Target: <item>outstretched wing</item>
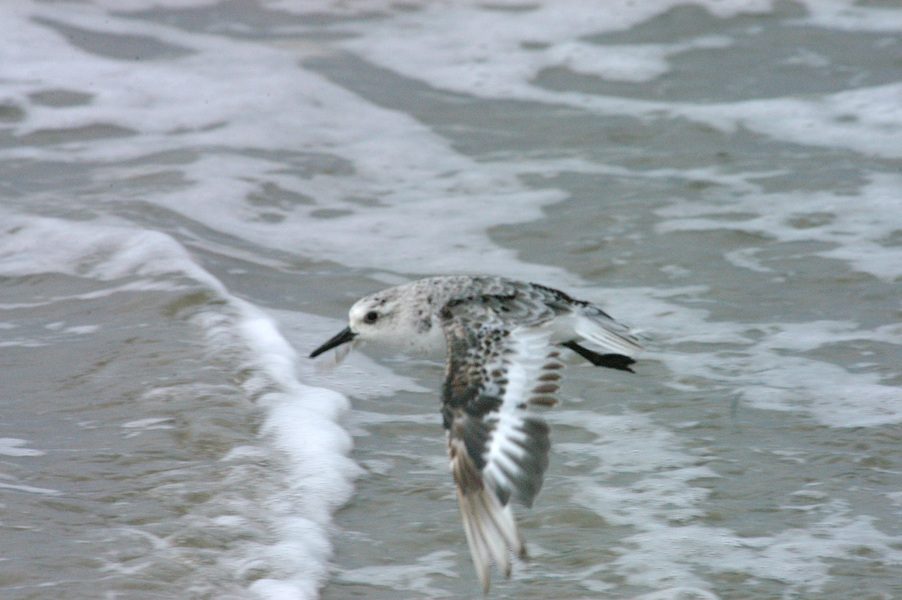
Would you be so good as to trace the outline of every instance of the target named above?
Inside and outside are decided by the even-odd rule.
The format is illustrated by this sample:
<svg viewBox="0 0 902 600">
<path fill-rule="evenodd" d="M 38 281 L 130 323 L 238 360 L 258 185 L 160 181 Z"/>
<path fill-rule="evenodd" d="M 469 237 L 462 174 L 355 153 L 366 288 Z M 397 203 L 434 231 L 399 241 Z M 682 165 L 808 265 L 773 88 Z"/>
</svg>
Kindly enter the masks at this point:
<svg viewBox="0 0 902 600">
<path fill-rule="evenodd" d="M 510 554 L 525 555 L 524 547 L 508 503 L 513 499 L 529 506 L 541 487 L 548 462 L 549 439 L 547 423 L 529 412 L 533 404 L 552 405 L 562 366 L 558 360 L 556 347 L 551 343 L 552 330 L 541 323 L 514 326 L 500 317 L 489 303 L 481 301 L 453 301 L 440 312 L 449 350 L 447 374 L 443 392 L 443 419 L 448 435 L 451 470 L 455 481 L 466 534 L 476 568 L 485 589 L 489 587 L 488 566 L 492 561 L 509 577 L 511 567 Z"/>
</svg>

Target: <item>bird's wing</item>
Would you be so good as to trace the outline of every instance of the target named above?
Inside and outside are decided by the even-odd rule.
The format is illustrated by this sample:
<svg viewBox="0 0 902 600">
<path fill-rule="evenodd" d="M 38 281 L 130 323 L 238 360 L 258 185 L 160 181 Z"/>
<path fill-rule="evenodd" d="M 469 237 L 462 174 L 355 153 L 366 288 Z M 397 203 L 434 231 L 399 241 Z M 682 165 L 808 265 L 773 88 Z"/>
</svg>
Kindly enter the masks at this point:
<svg viewBox="0 0 902 600">
<path fill-rule="evenodd" d="M 543 304 L 559 315 L 570 315 L 563 320 L 567 323 L 567 328 L 572 328 L 573 338 L 563 340 L 564 344 L 597 366 L 629 370 L 628 365 L 633 363 L 642 348 L 639 339 L 628 327 L 618 322 L 598 306 L 592 303 L 573 298 L 561 291 L 538 284 L 531 284 L 526 294 L 531 304 Z M 578 345 L 584 341 L 596 346 L 603 352 L 596 352 Z"/>
<path fill-rule="evenodd" d="M 548 462 L 549 438 L 547 424 L 529 411 L 532 405 L 550 405 L 554 403 L 562 366 L 557 359 L 557 348 L 549 341 L 553 331 L 539 323 L 531 326 L 510 324 L 482 300 L 453 302 L 440 311 L 449 349 L 447 374 L 443 392 L 443 418 L 448 435 L 451 470 L 455 481 L 466 534 L 476 568 L 485 589 L 489 586 L 488 569 L 492 561 L 507 575 L 511 573 L 510 553 L 524 555 L 524 547 L 508 503 L 513 499 L 529 506 L 541 487 Z"/>
<path fill-rule="evenodd" d="M 572 350 L 593 364 L 599 366 L 628 371 L 642 349 L 639 339 L 628 327 L 618 322 L 595 304 L 573 298 L 561 291 L 538 284 L 506 281 L 496 293 L 478 296 L 480 304 L 490 308 L 508 322 L 513 322 L 528 326 L 551 324 L 554 330 L 551 340 Z"/>
</svg>

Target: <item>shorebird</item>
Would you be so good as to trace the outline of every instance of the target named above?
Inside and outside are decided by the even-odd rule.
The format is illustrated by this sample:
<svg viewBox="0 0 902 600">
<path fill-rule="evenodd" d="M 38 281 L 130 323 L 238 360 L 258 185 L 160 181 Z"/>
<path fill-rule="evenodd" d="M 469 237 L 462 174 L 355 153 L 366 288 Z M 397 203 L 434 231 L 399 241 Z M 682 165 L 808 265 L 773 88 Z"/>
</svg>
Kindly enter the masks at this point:
<svg viewBox="0 0 902 600">
<path fill-rule="evenodd" d="M 509 578 L 512 554 L 525 559 L 526 548 L 511 511 L 511 500 L 529 507 L 542 487 L 550 445 L 548 425 L 531 410 L 533 406 L 554 406 L 562 370 L 561 349 L 569 349 L 595 366 L 630 371 L 641 346 L 635 336 L 595 304 L 579 300 L 551 287 L 498 277 L 445 276 L 422 279 L 364 296 L 349 309 L 349 326 L 311 353 L 310 358 L 347 343 L 352 346 L 369 343 L 419 356 L 447 357 L 441 412 L 447 436 L 451 472 L 456 485 L 464 529 L 477 574 L 486 593 L 490 585 L 489 567 L 493 563 Z"/>
</svg>

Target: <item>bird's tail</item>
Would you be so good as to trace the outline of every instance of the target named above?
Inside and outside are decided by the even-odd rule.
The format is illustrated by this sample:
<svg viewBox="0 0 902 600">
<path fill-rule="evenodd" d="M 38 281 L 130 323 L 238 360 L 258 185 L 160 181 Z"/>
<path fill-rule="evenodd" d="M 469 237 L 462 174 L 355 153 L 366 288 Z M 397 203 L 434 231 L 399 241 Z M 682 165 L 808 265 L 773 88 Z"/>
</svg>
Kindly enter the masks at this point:
<svg viewBox="0 0 902 600">
<path fill-rule="evenodd" d="M 601 314 L 582 314 L 577 316 L 573 328 L 575 333 L 584 339 L 596 345 L 608 353 L 620 354 L 630 358 L 636 358 L 642 349 L 639 339 L 628 327 L 614 320 L 602 312 Z"/>
</svg>

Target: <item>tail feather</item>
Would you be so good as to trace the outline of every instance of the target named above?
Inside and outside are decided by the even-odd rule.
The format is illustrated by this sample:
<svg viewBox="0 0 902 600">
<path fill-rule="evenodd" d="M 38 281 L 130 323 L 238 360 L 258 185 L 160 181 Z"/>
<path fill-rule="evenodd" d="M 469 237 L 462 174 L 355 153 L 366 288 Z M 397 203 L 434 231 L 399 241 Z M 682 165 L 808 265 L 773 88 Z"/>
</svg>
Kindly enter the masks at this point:
<svg viewBox="0 0 902 600">
<path fill-rule="evenodd" d="M 642 348 L 638 338 L 631 332 L 629 328 L 607 317 L 601 315 L 597 316 L 579 315 L 574 324 L 574 331 L 577 335 L 610 353 L 623 355 L 630 358 L 634 358 L 638 355 Z"/>
</svg>

